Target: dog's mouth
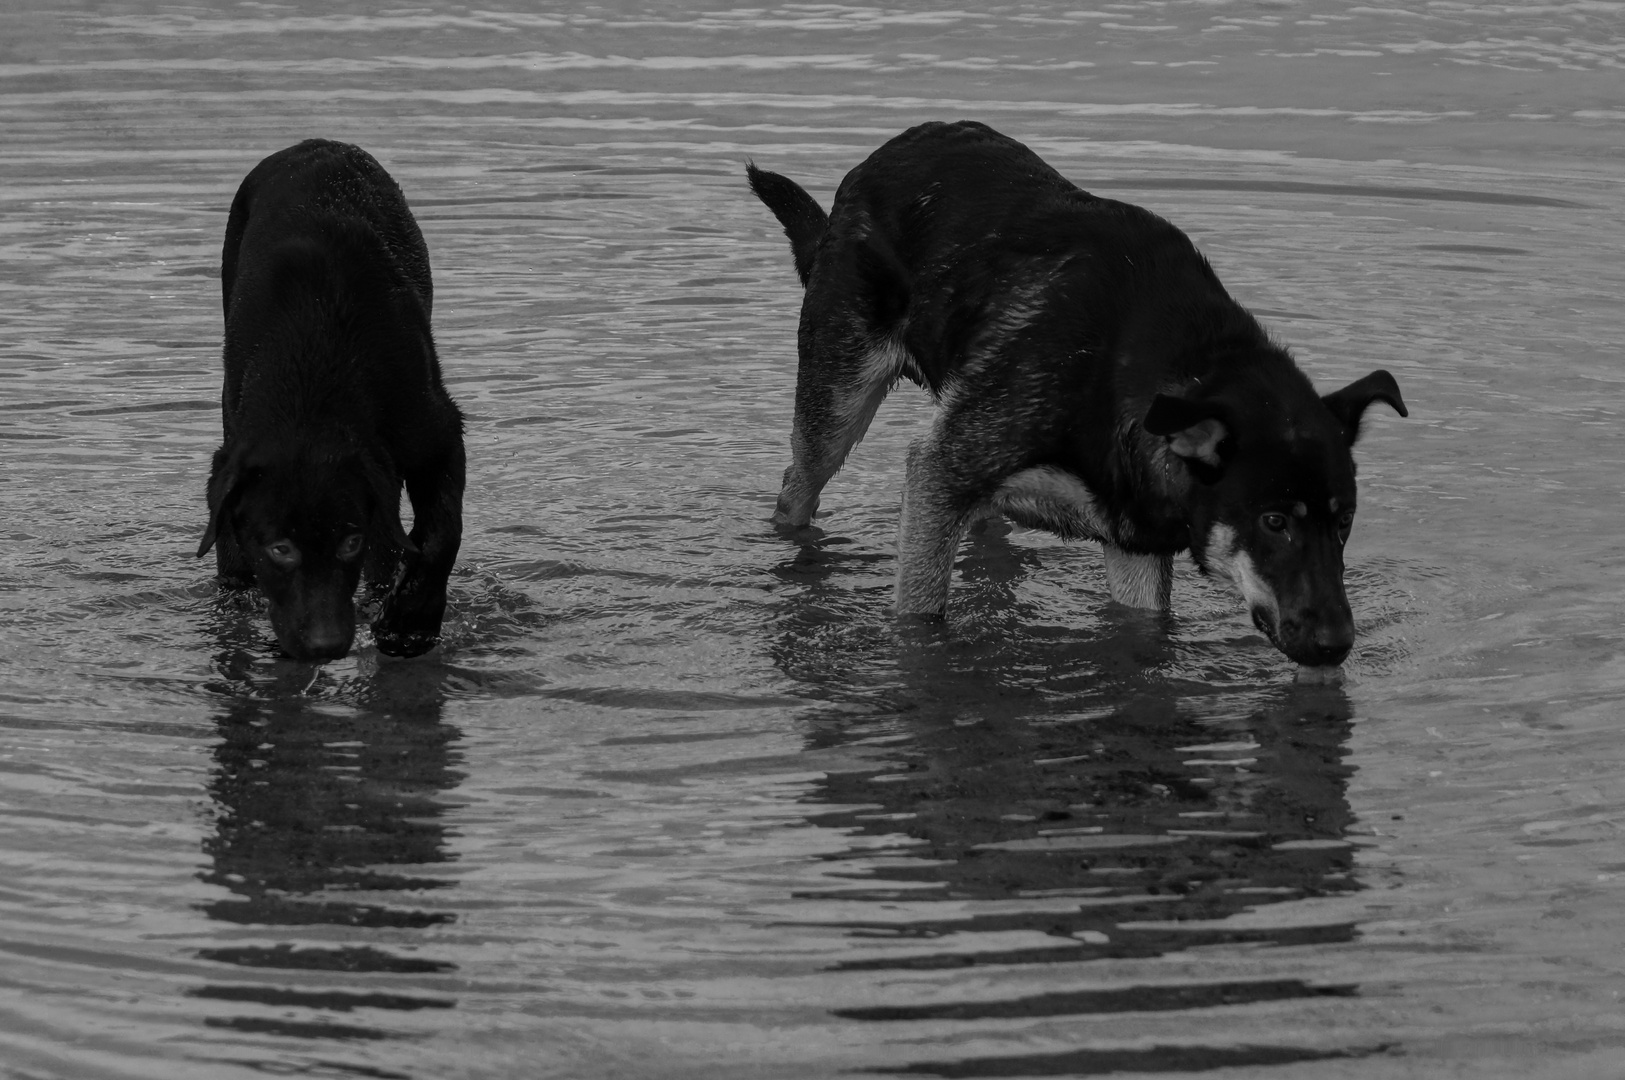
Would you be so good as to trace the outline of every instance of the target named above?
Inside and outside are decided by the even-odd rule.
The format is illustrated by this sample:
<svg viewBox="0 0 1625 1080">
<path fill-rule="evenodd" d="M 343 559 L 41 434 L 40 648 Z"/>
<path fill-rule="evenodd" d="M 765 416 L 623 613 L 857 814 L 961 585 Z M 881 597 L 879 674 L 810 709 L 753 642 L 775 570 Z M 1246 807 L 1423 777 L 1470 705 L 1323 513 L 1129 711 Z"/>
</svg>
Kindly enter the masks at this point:
<svg viewBox="0 0 1625 1080">
<path fill-rule="evenodd" d="M 1256 628 L 1265 635 L 1268 640 L 1279 649 L 1285 651 L 1279 636 L 1279 628 L 1273 613 L 1267 608 L 1263 606 L 1253 606 L 1250 612 L 1252 621 Z"/>
<path fill-rule="evenodd" d="M 1352 643 L 1322 642 L 1300 624 L 1289 620 L 1283 628 L 1275 615 L 1266 608 L 1256 607 L 1251 610 L 1252 622 L 1282 654 L 1302 666 L 1308 668 L 1337 668 L 1347 657 Z"/>
</svg>

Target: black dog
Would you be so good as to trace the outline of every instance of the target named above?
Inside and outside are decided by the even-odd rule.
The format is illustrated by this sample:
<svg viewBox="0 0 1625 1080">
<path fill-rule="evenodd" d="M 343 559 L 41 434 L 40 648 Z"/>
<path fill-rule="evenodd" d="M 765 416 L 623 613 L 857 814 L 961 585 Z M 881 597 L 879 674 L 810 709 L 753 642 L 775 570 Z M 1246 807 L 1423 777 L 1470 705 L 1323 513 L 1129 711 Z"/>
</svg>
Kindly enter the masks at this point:
<svg viewBox="0 0 1625 1080">
<path fill-rule="evenodd" d="M 1189 547 L 1199 568 L 1236 586 L 1260 629 L 1289 657 L 1307 666 L 1337 665 L 1353 647 L 1353 620 L 1343 587 L 1343 553 L 1355 511 L 1355 468 L 1350 454 L 1366 407 L 1376 399 L 1407 415 L 1396 382 L 1382 370 L 1321 398 L 1285 351 L 1230 297 L 1185 234 L 1149 211 L 1080 191 L 1024 146 L 978 123 L 922 124 L 889 141 L 844 178 L 828 216 L 799 185 L 749 165 L 750 187 L 785 227 L 804 287 L 792 452 L 773 520 L 787 527 L 809 523 L 823 488 L 867 428 L 881 400 L 903 375 L 928 389 L 942 404 L 930 433 L 910 446 L 898 542 L 898 612 L 939 616 L 945 609 L 954 552 L 969 522 L 999 511 L 1020 523 L 1103 543 L 1111 595 L 1122 604 L 1167 609 L 1173 554 Z"/>
<path fill-rule="evenodd" d="M 364 566 L 374 584 L 394 583 L 372 628 L 382 653 L 415 656 L 436 644 L 444 611 L 447 581 L 460 545 L 465 466 L 461 414 L 445 390 L 430 330 L 432 291 L 427 248 L 399 187 L 374 159 L 356 146 L 311 139 L 266 158 L 245 178 L 232 204 L 223 248 L 222 277 L 225 314 L 223 414 L 224 443 L 214 456 L 208 491 L 210 518 L 197 555 L 216 545 L 220 578 L 233 585 L 258 584 L 269 600 L 271 622 L 283 651 L 309 661 L 345 656 L 355 635 L 354 593 Z M 415 512 L 410 538 L 403 530 L 398 507 L 403 481 Z"/>
</svg>

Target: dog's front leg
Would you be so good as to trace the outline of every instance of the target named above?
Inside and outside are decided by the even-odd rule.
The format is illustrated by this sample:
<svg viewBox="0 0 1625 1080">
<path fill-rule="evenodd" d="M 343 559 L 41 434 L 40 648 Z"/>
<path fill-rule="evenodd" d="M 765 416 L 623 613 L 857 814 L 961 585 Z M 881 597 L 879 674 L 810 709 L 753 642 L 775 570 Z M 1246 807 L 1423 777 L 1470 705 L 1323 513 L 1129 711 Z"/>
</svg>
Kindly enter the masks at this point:
<svg viewBox="0 0 1625 1080">
<path fill-rule="evenodd" d="M 1166 611 L 1171 605 L 1172 556 L 1156 554 L 1148 555 L 1130 553 L 1110 543 L 1103 543 L 1107 579 L 1112 599 L 1118 603 L 1137 608 Z"/>
<path fill-rule="evenodd" d="M 897 546 L 896 610 L 899 615 L 942 616 L 946 610 L 954 557 L 969 519 L 953 495 L 936 440 L 930 437 L 912 442 L 907 453 L 905 488 L 902 501 Z"/>
<path fill-rule="evenodd" d="M 459 445 L 450 459 L 406 478 L 407 492 L 413 507 L 414 521 L 410 536 L 419 553 L 405 555 L 404 570 L 372 627 L 379 650 L 388 655 L 410 657 L 426 652 L 438 642 L 446 603 L 447 582 L 460 547 L 465 469 L 463 450 Z"/>
</svg>

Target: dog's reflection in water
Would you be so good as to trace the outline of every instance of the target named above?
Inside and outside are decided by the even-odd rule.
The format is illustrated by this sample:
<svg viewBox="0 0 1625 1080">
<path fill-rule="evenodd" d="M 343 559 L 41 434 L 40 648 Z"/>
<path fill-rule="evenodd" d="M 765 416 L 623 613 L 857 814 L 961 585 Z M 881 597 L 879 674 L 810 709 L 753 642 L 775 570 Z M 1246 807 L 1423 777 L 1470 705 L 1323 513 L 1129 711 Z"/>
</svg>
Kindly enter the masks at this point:
<svg viewBox="0 0 1625 1080">
<path fill-rule="evenodd" d="M 994 541 L 974 546 L 964 565 L 968 614 L 947 625 L 842 631 L 842 582 L 814 581 L 782 611 L 774 659 L 810 693 L 839 700 L 840 708 L 809 717 L 809 750 L 859 746 L 886 759 L 875 768 L 825 773 L 807 795 L 809 820 L 855 837 L 812 898 L 851 900 L 851 914 L 838 923 L 858 955 L 835 966 L 852 974 L 851 999 L 836 1015 L 862 1022 L 1051 1017 L 1185 1010 L 1352 995 L 1357 987 L 1320 979 L 1312 963 L 1268 977 L 1241 979 L 1221 963 L 1207 980 L 1196 952 L 1175 984 L 1132 963 L 1205 946 L 1330 946 L 1352 941 L 1356 927 L 1342 918 L 1263 919 L 1238 925 L 1229 917 L 1293 901 L 1341 895 L 1363 888 L 1346 833 L 1352 823 L 1346 757 L 1354 709 L 1342 689 L 1264 682 L 1218 687 L 1185 675 L 1230 646 L 1184 644 L 1158 620 L 1117 607 L 1084 630 L 1040 627 L 1015 586 L 1029 576 L 1039 553 Z M 918 1063 L 906 1070 L 937 1075 L 1058 1075 L 1266 1064 L 1367 1052 L 1286 1045 L 1075 1050 L 1056 1055 Z M 990 971 L 956 995 L 938 985 L 920 1002 L 894 992 L 865 1002 L 866 975 L 985 967 Z M 1027 965 L 1044 965 L 1046 993 L 978 993 L 985 981 L 1021 983 Z M 990 901 L 985 912 L 963 911 L 962 901 Z"/>
<path fill-rule="evenodd" d="M 210 1015 L 206 1023 L 245 1031 L 340 1039 L 393 1037 L 384 1027 L 358 1026 L 350 1014 L 359 1006 L 404 1011 L 453 1007 L 441 983 L 454 964 L 411 947 L 411 932 L 451 922 L 455 915 L 435 908 L 434 896 L 455 882 L 435 869 L 454 858 L 447 845 L 444 793 L 459 784 L 458 730 L 443 721 L 442 670 L 421 661 L 383 664 L 327 700 L 298 693 L 316 667 L 283 662 L 254 688 L 238 683 L 216 718 L 218 737 L 209 792 L 214 804 L 214 827 L 202 846 L 209 863 L 199 877 L 225 892 L 201 908 L 209 918 L 233 925 L 230 942 L 200 951 L 202 958 L 222 964 L 221 978 L 192 991 L 200 998 L 267 1005 L 240 1015 Z M 325 973 L 312 988 L 287 977 L 299 971 Z M 227 670 L 248 659 L 240 653 Z"/>
</svg>

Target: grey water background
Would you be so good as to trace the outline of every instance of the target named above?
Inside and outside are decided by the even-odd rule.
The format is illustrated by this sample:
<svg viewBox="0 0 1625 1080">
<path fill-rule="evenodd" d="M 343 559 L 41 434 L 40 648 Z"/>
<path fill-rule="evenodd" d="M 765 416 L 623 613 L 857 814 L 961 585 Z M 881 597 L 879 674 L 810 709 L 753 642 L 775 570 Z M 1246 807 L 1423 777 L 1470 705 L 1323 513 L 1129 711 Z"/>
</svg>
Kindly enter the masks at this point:
<svg viewBox="0 0 1625 1080">
<path fill-rule="evenodd" d="M 1055 1076 L 1118 1072 L 1287 1077 L 1609 1077 L 1625 1075 L 1625 787 L 1621 391 L 1625 376 L 1625 5 L 1441 2 L 1395 8 L 1311 2 L 1014 3 L 976 10 L 806 5 L 722 10 L 684 2 L 570 7 L 19 3 L 0 16 L 0 1077 L 43 1078 Z M 1229 597 L 1181 563 L 1171 618 L 1148 619 L 1108 606 L 1099 550 L 1020 530 L 966 546 L 946 627 L 900 631 L 887 616 L 902 452 L 930 405 L 905 385 L 826 494 L 820 536 L 798 547 L 766 523 L 786 455 L 799 297 L 786 242 L 742 182 L 747 158 L 800 180 L 826 205 L 843 172 L 905 125 L 977 118 L 1027 142 L 1084 188 L 1149 206 L 1184 227 L 1323 388 L 1386 366 L 1404 387 L 1410 420 L 1375 410 L 1359 449 L 1362 511 L 1347 555 L 1360 639 L 1341 688 L 1302 688 Z M 443 649 L 421 660 L 281 661 L 254 601 L 220 596 L 195 550 L 208 457 L 218 439 L 219 245 L 235 185 L 264 154 L 315 135 L 359 142 L 396 176 L 419 217 L 435 264 L 437 337 L 450 386 L 470 416 L 467 528 Z"/>
</svg>

